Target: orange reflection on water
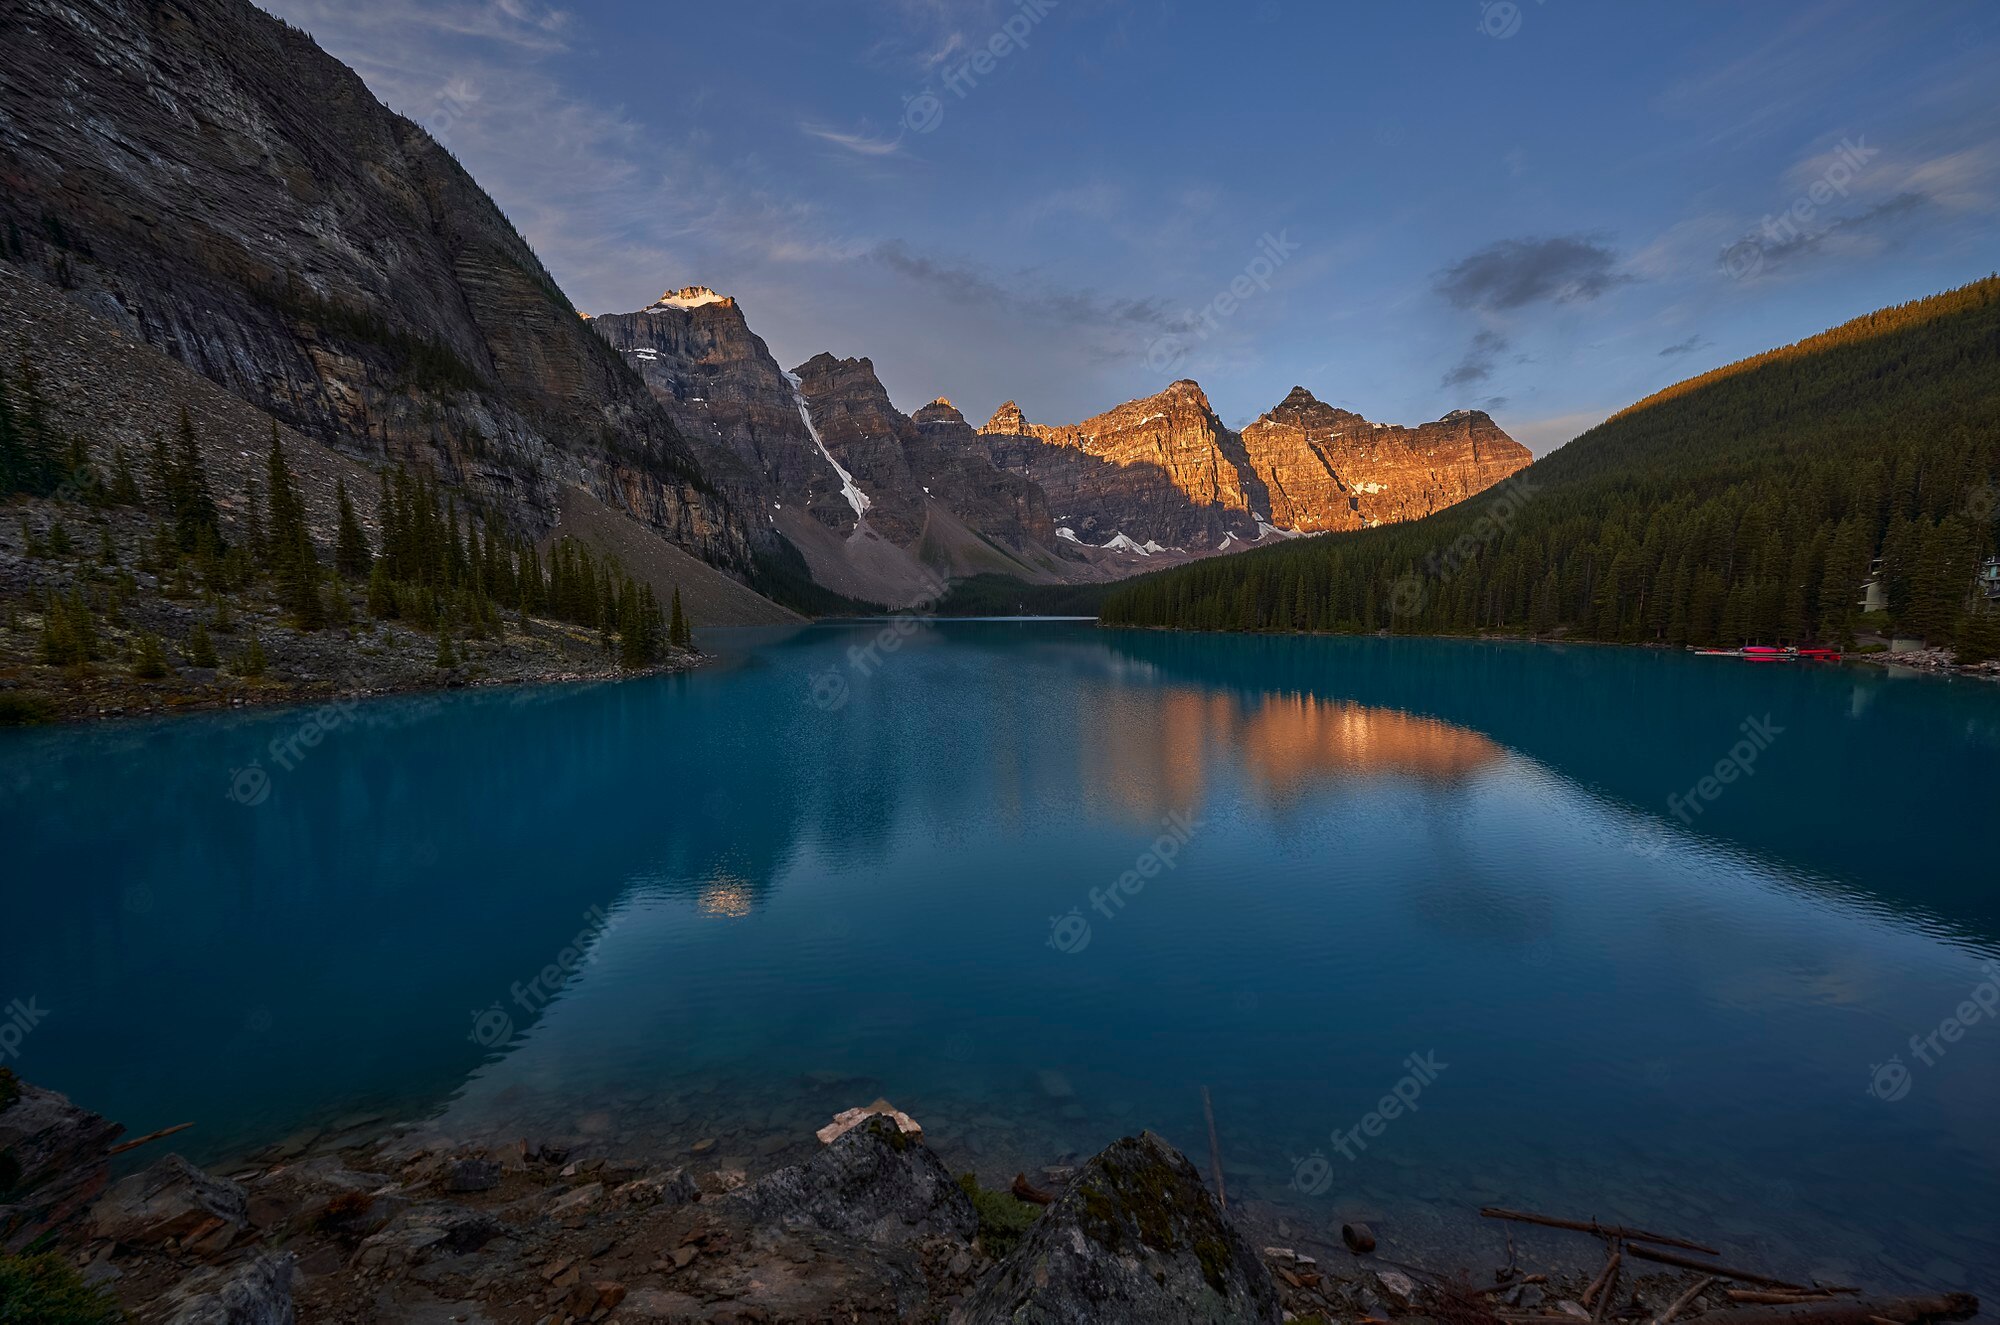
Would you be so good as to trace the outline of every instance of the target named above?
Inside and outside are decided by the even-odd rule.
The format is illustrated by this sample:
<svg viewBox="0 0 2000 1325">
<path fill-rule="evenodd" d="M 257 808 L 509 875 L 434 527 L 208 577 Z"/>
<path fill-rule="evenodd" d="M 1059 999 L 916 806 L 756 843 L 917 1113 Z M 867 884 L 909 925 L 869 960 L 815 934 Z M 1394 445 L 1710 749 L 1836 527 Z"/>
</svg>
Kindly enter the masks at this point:
<svg viewBox="0 0 2000 1325">
<path fill-rule="evenodd" d="M 1257 712 L 1247 718 L 1239 740 L 1246 764 L 1273 790 L 1293 795 L 1314 779 L 1400 774 L 1437 782 L 1457 782 L 1502 757 L 1502 748 L 1480 733 L 1432 718 L 1303 695 L 1268 695 Z"/>
<path fill-rule="evenodd" d="M 747 881 L 727 876 L 718 876 L 704 886 L 697 900 L 697 909 L 700 914 L 729 918 L 738 918 L 748 915 L 752 908 L 752 893 Z"/>
<path fill-rule="evenodd" d="M 1140 822 L 1200 804 L 1211 759 L 1232 748 L 1266 797 L 1290 800 L 1317 782 L 1383 776 L 1411 776 L 1442 783 L 1460 780 L 1503 757 L 1502 747 L 1478 732 L 1437 719 L 1304 694 L 1267 694 L 1245 702 L 1227 692 L 1185 688 L 1116 690 L 1091 694 L 1077 725 L 1087 786 L 1106 796 L 1118 811 Z"/>
</svg>

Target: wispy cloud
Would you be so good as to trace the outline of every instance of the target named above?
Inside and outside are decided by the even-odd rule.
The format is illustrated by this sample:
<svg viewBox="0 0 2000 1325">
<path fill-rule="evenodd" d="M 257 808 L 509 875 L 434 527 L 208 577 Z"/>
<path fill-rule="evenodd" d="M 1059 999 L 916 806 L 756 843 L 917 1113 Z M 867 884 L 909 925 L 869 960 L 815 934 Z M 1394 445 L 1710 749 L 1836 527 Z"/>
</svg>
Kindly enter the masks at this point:
<svg viewBox="0 0 2000 1325">
<path fill-rule="evenodd" d="M 1681 341 L 1663 348 L 1658 353 L 1660 357 L 1679 357 L 1709 346 L 1711 342 L 1697 332 Z"/>
<path fill-rule="evenodd" d="M 335 0 L 273 0 L 264 8 L 316 33 L 336 30 L 354 37 L 371 38 L 384 55 L 399 41 L 415 40 L 423 36 L 467 38 L 530 52 L 553 53 L 567 49 L 573 21 L 570 12 L 531 0 L 462 0 L 458 3 L 384 6 Z"/>
<path fill-rule="evenodd" d="M 799 126 L 804 133 L 856 154 L 871 157 L 881 157 L 895 154 L 902 149 L 903 137 L 901 133 L 892 138 L 876 136 L 863 131 L 848 132 L 808 122 Z"/>
</svg>

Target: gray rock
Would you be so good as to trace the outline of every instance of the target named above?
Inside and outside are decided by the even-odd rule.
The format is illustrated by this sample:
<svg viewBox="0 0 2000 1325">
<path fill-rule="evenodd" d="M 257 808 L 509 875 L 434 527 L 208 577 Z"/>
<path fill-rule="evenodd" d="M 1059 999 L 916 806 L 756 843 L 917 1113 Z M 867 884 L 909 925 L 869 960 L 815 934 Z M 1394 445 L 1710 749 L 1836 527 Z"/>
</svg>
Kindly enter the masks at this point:
<svg viewBox="0 0 2000 1325">
<path fill-rule="evenodd" d="M 204 1254 L 214 1254 L 226 1249 L 249 1226 L 248 1201 L 246 1190 L 234 1182 L 207 1174 L 176 1154 L 170 1154 L 149 1168 L 117 1182 L 91 1212 L 96 1235 L 129 1245 L 158 1245 L 171 1240 L 182 1240 Z"/>
<path fill-rule="evenodd" d="M 661 1173 L 648 1174 L 625 1183 L 612 1191 L 612 1198 L 636 1205 L 673 1208 L 699 1201 L 702 1193 L 684 1168 L 677 1168 Z"/>
<path fill-rule="evenodd" d="M 454 1162 L 447 1173 L 445 1185 L 448 1191 L 456 1193 L 472 1193 L 490 1190 L 499 1184 L 502 1169 L 497 1161 L 487 1158 L 468 1158 Z"/>
<path fill-rule="evenodd" d="M 917 1139 L 900 1131 L 892 1119 L 878 1114 L 840 1136 L 805 1163 L 778 1171 L 722 1200 L 752 1220 L 774 1222 L 789 1227 L 814 1227 L 871 1243 L 902 1244 L 933 1236 L 968 1242 L 978 1223 L 970 1200 L 935 1155 Z"/>
<path fill-rule="evenodd" d="M 491 1215 L 440 1204 L 413 1207 L 399 1214 L 387 1228 L 363 1241 L 356 1252 L 353 1263 L 357 1268 L 398 1269 L 416 1265 L 437 1254 L 463 1254 L 479 1250 L 487 1242 L 505 1232 L 505 1227 Z"/>
<path fill-rule="evenodd" d="M 290 1255 L 257 1254 L 223 1267 L 205 1269 L 185 1280 L 168 1295 L 163 1304 L 165 1325 L 295 1325 L 296 1318 L 292 1295 L 293 1260 Z"/>
<path fill-rule="evenodd" d="M 124 1129 L 94 1113 L 74 1107 L 64 1095 L 21 1082 L 8 1071 L 0 1085 L 0 1250 L 15 1254 L 46 1233 L 78 1218 L 105 1189 L 109 1170 L 107 1148 Z"/>
<path fill-rule="evenodd" d="M 1211 1325 L 1216 1322 L 1276 1323 L 1282 1318 L 1278 1295 L 1268 1271 L 1242 1237 L 1224 1218 L 1189 1161 L 1155 1134 L 1119 1140 L 1090 1161 L 1030 1230 L 1019 1246 L 977 1285 L 951 1318 L 955 1325 L 1117 1325 Z"/>
</svg>

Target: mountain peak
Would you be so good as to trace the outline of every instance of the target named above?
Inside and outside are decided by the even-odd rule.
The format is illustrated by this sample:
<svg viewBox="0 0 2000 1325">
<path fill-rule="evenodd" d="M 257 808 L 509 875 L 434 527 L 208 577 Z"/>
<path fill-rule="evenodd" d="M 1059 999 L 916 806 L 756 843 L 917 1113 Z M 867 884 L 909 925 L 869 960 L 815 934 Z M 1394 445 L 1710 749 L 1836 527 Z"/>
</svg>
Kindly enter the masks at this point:
<svg viewBox="0 0 2000 1325">
<path fill-rule="evenodd" d="M 1320 403 L 1312 393 L 1302 386 L 1295 385 L 1280 404 L 1280 408 L 1288 407 L 1297 408 L 1306 408 Z"/>
<path fill-rule="evenodd" d="M 1023 435 L 1027 433 L 1029 424 L 1017 403 L 1009 399 L 999 407 L 980 431 L 986 433 L 999 433 Z"/>
<path fill-rule="evenodd" d="M 941 396 L 917 410 L 912 418 L 919 424 L 947 423 L 964 426 L 966 422 L 959 410 L 952 403 L 948 397 Z"/>
</svg>

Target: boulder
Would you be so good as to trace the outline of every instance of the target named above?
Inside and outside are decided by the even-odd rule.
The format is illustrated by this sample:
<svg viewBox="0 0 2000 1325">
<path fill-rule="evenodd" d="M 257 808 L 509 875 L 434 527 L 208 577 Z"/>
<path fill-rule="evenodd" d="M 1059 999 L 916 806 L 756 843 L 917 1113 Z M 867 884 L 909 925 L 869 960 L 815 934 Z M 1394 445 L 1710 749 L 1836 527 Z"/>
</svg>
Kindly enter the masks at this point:
<svg viewBox="0 0 2000 1325">
<path fill-rule="evenodd" d="M 1275 1285 L 1260 1259 L 1222 1214 L 1188 1160 L 1151 1131 L 1118 1141 L 1090 1161 L 1028 1232 L 1019 1246 L 977 1285 L 951 1317 L 954 1325 L 1028 1325 L 1032 1323 L 1207 1325 L 1216 1322 L 1279 1322 L 1282 1313 Z"/>
<path fill-rule="evenodd" d="M 359 1269 L 398 1270 L 417 1265 L 437 1254 L 465 1254 L 476 1251 L 507 1230 L 494 1216 L 443 1204 L 414 1206 L 397 1215 L 387 1228 L 365 1239 L 357 1249 L 352 1264 Z"/>
<path fill-rule="evenodd" d="M 495 1160 L 482 1157 L 473 1157 L 455 1161 L 446 1172 L 445 1185 L 447 1190 L 454 1193 L 474 1193 L 490 1190 L 499 1184 L 502 1166 Z"/>
<path fill-rule="evenodd" d="M 292 1295 L 293 1259 L 289 1254 L 273 1255 L 258 1253 L 228 1265 L 201 1270 L 170 1292 L 162 1303 L 164 1325 L 295 1325 L 296 1318 Z"/>
<path fill-rule="evenodd" d="M 156 1246 L 173 1241 L 205 1255 L 219 1254 L 244 1234 L 249 1225 L 247 1191 L 237 1183 L 207 1174 L 177 1154 L 170 1154 L 144 1171 L 122 1179 L 110 1189 L 92 1211 L 94 1235 L 131 1246 Z"/>
<path fill-rule="evenodd" d="M 17 1254 L 50 1230 L 59 1229 L 80 1217 L 105 1190 L 109 1172 L 108 1148 L 124 1128 L 98 1115 L 75 1107 L 65 1096 L 18 1080 L 11 1072 L 0 1068 L 0 1251 Z"/>
<path fill-rule="evenodd" d="M 978 1223 L 973 1205 L 940 1161 L 919 1139 L 905 1133 L 890 1115 L 870 1115 L 804 1163 L 775 1172 L 722 1200 L 754 1222 L 772 1222 L 791 1228 L 814 1227 L 870 1243 L 898 1245 L 935 1237 L 969 1241 Z"/>
</svg>

